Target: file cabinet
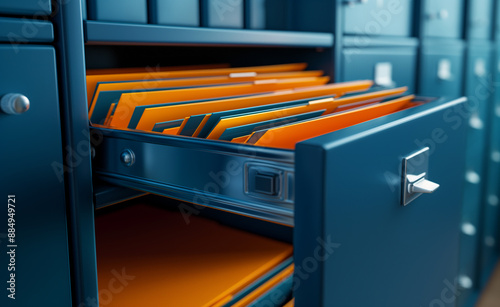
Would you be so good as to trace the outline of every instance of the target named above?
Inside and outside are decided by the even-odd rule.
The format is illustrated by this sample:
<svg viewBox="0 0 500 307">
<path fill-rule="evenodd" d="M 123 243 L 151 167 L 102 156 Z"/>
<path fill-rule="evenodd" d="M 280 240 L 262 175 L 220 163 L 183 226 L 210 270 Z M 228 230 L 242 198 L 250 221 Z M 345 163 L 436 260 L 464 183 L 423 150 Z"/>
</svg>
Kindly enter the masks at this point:
<svg viewBox="0 0 500 307">
<path fill-rule="evenodd" d="M 466 14 L 467 25 L 466 36 L 467 39 L 478 39 L 487 40 L 491 38 L 492 31 L 493 25 L 494 0 L 480 0 L 478 1 L 468 1 L 467 5 Z"/>
<path fill-rule="evenodd" d="M 349 81 L 363 79 L 367 79 L 374 80 L 377 86 L 389 87 L 408 86 L 410 92 L 413 92 L 415 88 L 416 76 L 417 50 L 417 40 L 408 39 L 402 42 L 396 41 L 391 41 L 367 37 L 345 37 L 343 42 L 342 59 L 342 72 L 340 78 L 343 81 Z"/>
<path fill-rule="evenodd" d="M 49 15 L 52 9 L 51 1 L 47 0 L 36 0 L 16 1 L 2 0 L 0 3 L 0 10 L 2 13 L 20 15 L 26 15 L 35 14 L 40 16 Z"/>
<path fill-rule="evenodd" d="M 471 104 L 461 98 L 461 79 L 465 81 L 465 93 L 473 98 L 484 77 L 492 68 L 489 48 L 468 43 L 465 56 L 454 16 L 458 15 L 446 0 L 442 4 L 448 11 L 449 19 L 417 21 L 415 3 L 402 1 L 404 8 L 392 17 L 390 25 L 375 33 L 367 33 L 362 22 L 384 18 L 391 1 L 336 1 L 323 7 L 334 7 L 338 24 L 332 30 L 330 15 L 321 10 L 307 28 L 302 20 L 291 18 L 295 32 L 257 31 L 238 29 L 216 29 L 220 27 L 243 27 L 244 18 L 231 25 L 214 25 L 209 28 L 178 27 L 89 20 L 81 24 L 81 3 L 69 2 L 55 15 L 58 80 L 64 140 L 53 139 L 60 131 L 47 132 L 54 144 L 49 149 L 63 153 L 63 148 L 81 148 L 83 162 L 71 166 L 65 153 L 67 170 L 65 177 L 70 253 L 62 251 L 67 241 L 57 244 L 58 265 L 71 267 L 73 296 L 53 296 L 60 301 L 48 305 L 69 305 L 65 300 L 71 299 L 75 306 L 92 306 L 105 285 L 97 285 L 93 209 L 112 204 L 121 209 L 120 201 L 148 192 L 167 197 L 170 202 L 182 201 L 217 209 L 211 218 L 218 220 L 223 213 L 235 226 L 244 227 L 236 221 L 243 216 L 250 232 L 264 224 L 293 226 L 294 263 L 293 292 L 296 306 L 369 306 L 436 305 L 453 306 L 457 299 L 442 301 L 441 290 L 457 283 L 473 292 L 480 289 L 478 262 L 489 253 L 479 250 L 485 236 L 496 228 L 494 219 L 484 222 L 495 209 L 481 208 L 482 187 L 486 186 L 485 167 L 475 163 L 494 136 L 487 133 L 491 105 L 480 94 L 477 112 L 470 112 Z M 336 80 L 374 79 L 381 87 L 407 86 L 423 95 L 456 97 L 426 101 L 423 105 L 301 142 L 292 150 L 266 148 L 94 127 L 89 132 L 85 96 L 85 68 L 113 68 L 141 66 L 227 63 L 238 66 L 305 61 L 314 69 L 322 69 Z M 421 196 L 406 206 L 401 205 L 404 159 L 428 147 L 429 179 L 442 185 L 434 194 Z M 270 197 L 265 188 L 255 189 L 259 172 L 281 180 L 274 188 L 283 191 L 284 198 Z M 215 191 L 204 189 L 207 183 L 217 183 L 211 175 L 229 171 L 235 172 L 230 184 Z M 417 40 L 414 30 L 419 22 L 426 22 L 426 35 L 436 40 Z M 127 150 L 134 154 L 135 162 L 127 166 L 122 157 Z M 267 228 L 259 233 L 270 238 L 275 231 Z M 92 178 L 95 183 L 94 203 L 90 198 Z M 301 32 L 310 28 L 323 29 L 323 33 Z M 307 6 L 307 1 L 299 1 L 289 8 Z M 106 198 L 103 181 L 112 186 Z M 122 194 L 115 192 L 126 188 L 139 190 Z M 69 280 L 63 281 L 61 272 L 59 282 L 69 289 Z M 461 301 L 471 297 L 462 289 Z M 467 204 L 462 218 L 460 208 L 463 201 Z M 435 3 L 431 0 L 426 6 L 433 12 Z M 13 80 L 17 84 L 34 84 L 35 82 Z M 171 225 L 166 222 L 160 229 L 167 232 Z M 62 238 L 65 228 L 53 230 Z M 255 193 L 247 193 L 252 181 Z M 441 38 L 456 39 L 446 44 Z M 460 66 L 463 58 L 467 59 L 464 67 Z M 38 49 L 53 50 L 47 45 Z"/>
<path fill-rule="evenodd" d="M 0 77 L 0 94 L 1 102 L 0 123 L 2 149 L 1 154 L 2 183 L 0 189 L 2 196 L 2 229 L 0 235 L 0 262 L 4 264 L 5 288 L 0 299 L 1 306 L 29 306 L 35 304 L 41 306 L 69 306 L 71 302 L 70 267 L 67 228 L 60 117 L 54 47 L 29 45 L 19 46 L 0 44 L 0 64 L 3 72 Z"/>
</svg>

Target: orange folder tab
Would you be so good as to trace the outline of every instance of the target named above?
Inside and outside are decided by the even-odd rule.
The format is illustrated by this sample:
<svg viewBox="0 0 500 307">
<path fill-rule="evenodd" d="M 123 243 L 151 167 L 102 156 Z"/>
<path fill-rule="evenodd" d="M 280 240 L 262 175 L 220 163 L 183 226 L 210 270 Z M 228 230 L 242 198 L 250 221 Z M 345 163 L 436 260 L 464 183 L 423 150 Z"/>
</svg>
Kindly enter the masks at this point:
<svg viewBox="0 0 500 307">
<path fill-rule="evenodd" d="M 293 64 L 288 64 L 250 67 L 232 68 L 204 69 L 192 70 L 167 71 L 155 72 L 126 73 L 122 73 L 87 75 L 86 79 L 87 83 L 87 97 L 89 105 L 98 82 L 113 82 L 120 81 L 145 80 L 175 78 L 200 77 L 207 76 L 213 76 L 228 75 L 232 73 L 250 72 L 261 73 L 296 71 L 305 70 L 308 64 L 302 63 L 297 63 Z"/>
<path fill-rule="evenodd" d="M 159 91 L 132 93 L 123 94 L 118 103 L 111 124 L 112 127 L 127 127 L 136 106 L 147 105 L 151 105 L 163 103 L 205 99 L 210 99 L 253 94 L 263 93 L 303 86 L 322 85 L 329 81 L 329 77 L 309 77 L 305 78 L 276 79 L 268 80 L 258 80 L 250 84 L 225 85 L 206 87 Z M 147 127 L 141 126 L 141 122 L 144 123 L 141 118 L 137 129 L 150 131 L 156 122 L 147 124 Z M 180 117 L 181 118 L 191 115 L 190 114 Z M 190 104 L 189 107 L 195 107 Z"/>
<path fill-rule="evenodd" d="M 124 91 L 129 90 L 138 92 L 142 92 L 145 90 L 173 88 L 176 87 L 187 87 L 192 86 L 194 87 L 208 85 L 224 84 L 241 83 L 246 82 L 250 83 L 259 80 L 275 79 L 294 78 L 315 77 L 319 77 L 324 73 L 321 71 L 298 71 L 294 72 L 270 73 L 248 74 L 231 74 L 227 76 L 201 77 L 153 80 L 144 80 L 124 82 L 119 82 L 99 83 L 91 100 L 89 112 L 89 118 L 91 118 L 97 103 L 100 93 L 106 91 Z"/>
<path fill-rule="evenodd" d="M 294 149 L 296 144 L 301 141 L 351 126 L 379 117 L 393 113 L 414 105 L 411 102 L 415 95 L 409 95 L 404 97 L 362 108 L 320 117 L 307 121 L 273 128 L 260 132 L 258 131 L 253 133 L 246 143 L 261 146 L 288 149 Z"/>
<path fill-rule="evenodd" d="M 180 104 L 146 109 L 136 129 L 151 131 L 155 124 L 159 122 L 180 119 L 188 116 L 244 108 L 288 101 L 341 94 L 348 92 L 365 90 L 371 87 L 374 82 L 370 80 L 346 82 L 325 85 L 292 89 L 263 94 L 244 97 L 217 100 L 192 104 Z M 128 125 L 132 112 L 125 108 L 121 121 L 115 121 L 115 125 Z M 131 101 L 129 107 L 135 107 Z"/>
</svg>

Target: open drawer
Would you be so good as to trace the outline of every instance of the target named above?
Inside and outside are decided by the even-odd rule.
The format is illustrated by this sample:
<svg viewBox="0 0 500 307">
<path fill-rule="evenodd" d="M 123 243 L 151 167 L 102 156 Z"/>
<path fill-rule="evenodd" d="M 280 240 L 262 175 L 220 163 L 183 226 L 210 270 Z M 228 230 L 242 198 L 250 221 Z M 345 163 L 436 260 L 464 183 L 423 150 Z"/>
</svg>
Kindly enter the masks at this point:
<svg viewBox="0 0 500 307">
<path fill-rule="evenodd" d="M 93 164 L 96 177 L 114 184 L 286 225 L 294 225 L 294 294 L 296 306 L 411 306 L 428 305 L 438 300 L 444 306 L 454 305 L 447 295 L 443 298 L 442 292 L 455 284 L 458 265 L 458 247 L 465 146 L 466 98 L 452 100 L 435 99 L 414 107 L 298 143 L 294 151 L 191 138 L 92 127 L 96 152 Z M 432 190 L 436 186 L 413 187 L 415 194 L 403 195 L 409 184 L 417 179 L 427 178 L 439 184 L 439 188 L 431 195 L 422 195 L 416 191 Z M 412 202 L 403 205 L 405 199 Z"/>
</svg>

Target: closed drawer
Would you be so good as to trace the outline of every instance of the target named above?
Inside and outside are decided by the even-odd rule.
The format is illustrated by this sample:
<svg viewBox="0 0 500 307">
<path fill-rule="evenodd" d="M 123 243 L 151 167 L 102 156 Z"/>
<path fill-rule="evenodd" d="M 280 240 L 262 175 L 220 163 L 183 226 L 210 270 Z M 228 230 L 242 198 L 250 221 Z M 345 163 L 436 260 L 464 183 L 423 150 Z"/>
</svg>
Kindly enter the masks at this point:
<svg viewBox="0 0 500 307">
<path fill-rule="evenodd" d="M 363 48 L 353 47 L 343 49 L 342 54 L 342 72 L 341 79 L 344 81 L 349 81 L 361 79 L 367 79 L 374 80 L 375 84 L 384 87 L 389 87 L 408 86 L 410 92 L 414 91 L 415 86 L 417 47 L 377 47 Z"/>
<path fill-rule="evenodd" d="M 450 43 L 440 42 L 428 43 L 424 42 L 422 47 L 419 77 L 419 87 L 418 94 L 425 96 L 438 96 L 457 97 L 462 95 L 462 89 L 464 70 L 464 45 L 459 41 Z"/>
<path fill-rule="evenodd" d="M 20 1 L 0 0 L 0 13 L 7 14 L 30 15 L 36 14 L 37 15 L 49 15 L 52 9 L 50 0 L 26 0 Z"/>
<path fill-rule="evenodd" d="M 93 133 L 102 134 L 102 140 L 96 148 L 94 170 L 95 176 L 111 183 L 168 196 L 176 199 L 287 225 L 294 225 L 294 241 L 295 283 L 300 283 L 294 294 L 297 306 L 369 306 L 382 301 L 384 306 L 426 305 L 441 294 L 443 279 L 453 281 L 457 275 L 458 259 L 456 252 L 458 245 L 461 195 L 455 187 L 461 184 L 465 146 L 465 124 L 455 129 L 442 119 L 446 112 L 459 117 L 464 99 L 446 102 L 434 101 L 299 143 L 294 150 L 287 150 L 127 131 L 118 131 L 102 128 L 92 128 Z M 401 175 L 402 158 L 418 151 L 424 147 L 430 148 L 429 175 L 442 186 L 432 195 L 423 195 L 407 206 L 401 206 Z M 275 175 L 279 193 L 247 193 L 252 180 L 252 172 Z M 120 158 L 126 150 L 133 152 L 134 164 Z M 365 296 L 353 295 L 361 289 L 370 293 Z M 442 161 L 453 161 L 452 167 Z"/>
<path fill-rule="evenodd" d="M 463 19 L 464 0 L 426 0 L 423 4 L 423 13 L 421 17 L 423 25 L 423 35 L 427 37 L 435 37 L 458 38 L 462 38 Z"/>
<path fill-rule="evenodd" d="M 9 115 L 0 111 L 0 141 L 2 148 L 0 167 L 2 171 L 2 182 L 0 192 L 4 204 L 0 238 L 0 261 L 5 264 L 5 279 L 9 280 L 7 273 L 15 273 L 15 300 L 7 297 L 11 290 L 5 290 L 0 299 L 0 306 L 71 306 L 71 295 L 65 198 L 64 191 L 64 170 L 62 162 L 62 146 L 55 60 L 55 50 L 51 47 L 26 47 L 20 46 L 16 49 L 6 45 L 0 47 L 0 65 L 5 73 L 0 74 L 0 97 L 4 98 L 9 93 L 21 94 L 29 99 L 29 109 L 24 113 L 17 115 Z M 7 233 L 8 225 L 12 222 L 15 233 L 14 241 L 8 241 Z M 7 264 L 15 259 L 15 270 L 7 270 Z M 8 202 L 14 211 L 12 216 L 7 216 Z M 6 253 L 15 250 L 15 258 Z M 29 289 L 29 295 L 25 295 L 25 289 Z M 12 288 L 11 283 L 7 283 L 7 287 Z M 8 222 L 9 217 L 14 219 Z"/>
<path fill-rule="evenodd" d="M 344 13 L 344 26 L 343 31 L 345 34 L 366 35 L 379 35 L 402 36 L 411 36 L 412 32 L 413 1 L 409 0 L 394 1 L 390 0 L 364 1 L 349 0 L 342 1 Z"/>
<path fill-rule="evenodd" d="M 148 23 L 147 14 L 147 0 L 87 0 L 87 11 L 88 19 L 103 21 L 121 22 L 134 23 Z"/>
<path fill-rule="evenodd" d="M 203 25 L 207 27 L 222 28 L 244 28 L 244 5 L 243 0 L 203 0 L 202 3 L 203 4 L 202 9 L 202 17 Z"/>
<path fill-rule="evenodd" d="M 185 0 L 181 1 L 173 0 L 148 0 L 149 10 L 149 19 L 151 23 L 167 25 L 186 26 L 200 26 L 200 15 L 199 0 Z"/>
<path fill-rule="evenodd" d="M 493 0 L 475 0 L 473 1 L 469 0 L 468 4 L 469 6 L 467 12 L 466 10 L 468 20 L 467 29 L 467 38 L 476 39 L 490 39 L 492 31 L 493 13 Z"/>
</svg>

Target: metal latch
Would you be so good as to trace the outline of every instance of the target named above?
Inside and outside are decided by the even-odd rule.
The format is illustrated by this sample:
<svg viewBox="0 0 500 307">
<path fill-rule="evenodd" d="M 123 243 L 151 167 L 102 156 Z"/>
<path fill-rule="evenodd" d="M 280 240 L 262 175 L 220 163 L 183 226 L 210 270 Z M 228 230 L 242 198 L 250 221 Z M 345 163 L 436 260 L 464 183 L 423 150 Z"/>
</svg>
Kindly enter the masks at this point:
<svg viewBox="0 0 500 307">
<path fill-rule="evenodd" d="M 402 186 L 402 205 L 405 206 L 424 193 L 432 193 L 439 188 L 439 184 L 433 182 L 427 179 L 429 155 L 429 147 L 425 147 L 425 148 L 413 154 L 408 156 L 403 159 Z"/>
</svg>

